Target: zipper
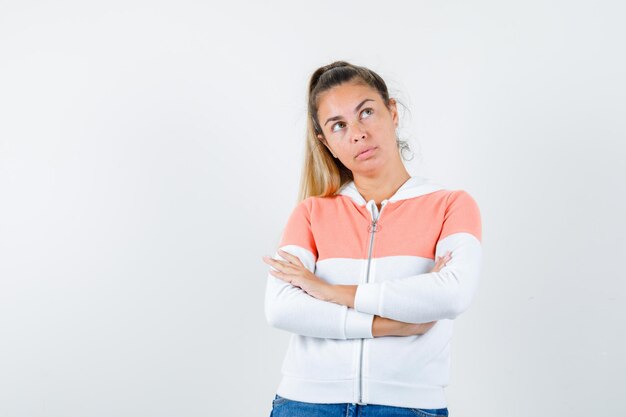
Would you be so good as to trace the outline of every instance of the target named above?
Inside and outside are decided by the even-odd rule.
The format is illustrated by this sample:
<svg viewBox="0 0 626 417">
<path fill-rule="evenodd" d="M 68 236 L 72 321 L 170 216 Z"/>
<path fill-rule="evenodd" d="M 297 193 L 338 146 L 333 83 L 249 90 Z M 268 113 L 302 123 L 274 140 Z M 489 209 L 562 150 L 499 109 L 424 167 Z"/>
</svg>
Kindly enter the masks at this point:
<svg viewBox="0 0 626 417">
<path fill-rule="evenodd" d="M 381 208 L 379 212 L 374 200 L 367 202 L 366 206 L 370 212 L 372 220 L 368 226 L 369 236 L 369 243 L 367 265 L 365 280 L 365 284 L 369 282 L 369 278 L 371 259 L 375 232 L 378 231 L 378 222 L 384 208 L 388 201 L 387 198 L 381 202 Z M 362 376 L 363 370 L 363 348 L 365 340 L 361 337 L 359 348 L 359 387 L 358 404 L 365 405 L 363 402 L 363 380 Z"/>
</svg>

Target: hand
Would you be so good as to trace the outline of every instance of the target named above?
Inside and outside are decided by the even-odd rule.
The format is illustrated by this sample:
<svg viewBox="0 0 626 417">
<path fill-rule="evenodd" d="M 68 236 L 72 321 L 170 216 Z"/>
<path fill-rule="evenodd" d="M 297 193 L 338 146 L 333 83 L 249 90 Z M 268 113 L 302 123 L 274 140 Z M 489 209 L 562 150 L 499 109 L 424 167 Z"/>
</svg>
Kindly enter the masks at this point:
<svg viewBox="0 0 626 417">
<path fill-rule="evenodd" d="M 333 288 L 334 286 L 313 274 L 304 266 L 298 257 L 282 250 L 278 249 L 279 254 L 287 260 L 285 261 L 274 259 L 268 256 L 263 257 L 263 261 L 277 270 L 270 269 L 269 273 L 275 277 L 300 288 L 308 294 L 323 301 L 330 301 L 334 294 Z"/>
<path fill-rule="evenodd" d="M 433 267 L 429 272 L 438 272 L 444 267 L 447 262 L 447 261 L 451 259 L 451 255 L 450 251 L 448 251 L 441 257 L 436 257 L 436 261 L 434 266 Z"/>
<path fill-rule="evenodd" d="M 389 336 L 406 336 L 421 335 L 427 332 L 436 323 L 435 321 L 426 323 L 408 323 L 394 320 L 376 315 L 373 320 L 372 327 L 372 334 L 374 337 Z"/>
<path fill-rule="evenodd" d="M 374 337 L 391 336 L 405 336 L 422 335 L 435 325 L 436 321 L 425 323 L 407 323 L 375 315 L 373 320 L 372 329 L 372 334 Z M 434 267 L 428 272 L 439 272 L 446 264 L 451 257 L 449 250 L 443 257 L 436 257 L 436 261 Z"/>
<path fill-rule="evenodd" d="M 436 321 L 425 323 L 406 323 L 405 327 L 400 329 L 400 336 L 404 336 L 421 335 L 425 334 L 427 331 L 435 325 Z"/>
<path fill-rule="evenodd" d="M 404 326 L 400 326 L 400 329 L 398 330 L 399 336 L 404 336 L 421 335 L 427 332 L 431 328 L 435 325 L 436 321 L 424 323 L 404 323 Z M 436 261 L 433 267 L 430 272 L 438 272 L 446 265 L 447 261 L 451 259 L 451 254 L 449 250 L 441 257 L 436 257 Z"/>
</svg>

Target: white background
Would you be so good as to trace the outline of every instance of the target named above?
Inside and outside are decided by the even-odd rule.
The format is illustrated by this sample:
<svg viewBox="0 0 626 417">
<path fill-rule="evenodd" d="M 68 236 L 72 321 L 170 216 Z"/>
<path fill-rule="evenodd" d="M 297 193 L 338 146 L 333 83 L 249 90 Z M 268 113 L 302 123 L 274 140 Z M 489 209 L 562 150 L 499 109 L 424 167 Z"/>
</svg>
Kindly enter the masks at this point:
<svg viewBox="0 0 626 417">
<path fill-rule="evenodd" d="M 625 296 L 625 107 L 624 6 L 618 1 L 558 1 L 274 2 L 111 1 L 0 2 L 0 417 L 115 416 L 268 416 L 289 334 L 269 327 L 262 312 L 267 267 L 261 256 L 273 253 L 296 197 L 303 153 L 307 80 L 316 68 L 339 59 L 372 68 L 386 80 L 393 95 L 403 103 L 401 136 L 409 140 L 416 156 L 408 165 L 410 173 L 427 176 L 452 189 L 466 189 L 479 203 L 483 224 L 484 267 L 479 291 L 470 309 L 456 320 L 452 357 L 452 380 L 447 390 L 450 416 L 617 415 L 626 413 L 621 397 L 626 387 Z"/>
</svg>

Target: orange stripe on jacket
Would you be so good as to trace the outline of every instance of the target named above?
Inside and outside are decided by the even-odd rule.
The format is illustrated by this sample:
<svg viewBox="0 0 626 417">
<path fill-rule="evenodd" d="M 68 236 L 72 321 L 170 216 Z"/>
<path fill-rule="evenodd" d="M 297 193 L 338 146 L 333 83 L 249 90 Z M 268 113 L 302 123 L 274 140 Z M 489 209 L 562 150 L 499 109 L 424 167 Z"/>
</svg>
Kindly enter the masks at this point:
<svg viewBox="0 0 626 417">
<path fill-rule="evenodd" d="M 372 257 L 397 256 L 417 256 L 434 259 L 437 241 L 457 232 L 469 232 L 481 240 L 481 225 L 480 214 L 476 203 L 468 193 L 462 190 L 441 190 L 420 196 L 403 200 L 388 202 L 382 212 L 374 238 Z M 282 235 L 280 246 L 291 244 L 298 245 L 312 252 L 318 261 L 330 258 L 367 259 L 370 239 L 369 228 L 371 217 L 365 206 L 358 206 L 348 196 L 339 195 L 331 197 L 310 197 L 300 203 L 294 208 Z"/>
</svg>

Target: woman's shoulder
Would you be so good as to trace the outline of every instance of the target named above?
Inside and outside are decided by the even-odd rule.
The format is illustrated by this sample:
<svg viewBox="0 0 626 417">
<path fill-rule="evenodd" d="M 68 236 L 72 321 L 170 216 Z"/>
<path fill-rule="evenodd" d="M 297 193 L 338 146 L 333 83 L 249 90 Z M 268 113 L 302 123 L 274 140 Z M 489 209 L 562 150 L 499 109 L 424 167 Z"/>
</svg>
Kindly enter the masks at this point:
<svg viewBox="0 0 626 417">
<path fill-rule="evenodd" d="M 447 202 L 447 205 L 461 205 L 468 206 L 477 207 L 477 202 L 475 198 L 467 190 L 463 189 L 454 189 L 452 190 L 447 190 L 447 194 L 446 198 Z"/>
<path fill-rule="evenodd" d="M 327 196 L 311 196 L 307 197 L 299 202 L 298 205 L 302 205 L 308 208 L 310 208 L 314 206 L 335 204 L 341 200 L 342 196 L 343 195 L 338 194 Z"/>
</svg>

